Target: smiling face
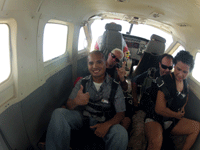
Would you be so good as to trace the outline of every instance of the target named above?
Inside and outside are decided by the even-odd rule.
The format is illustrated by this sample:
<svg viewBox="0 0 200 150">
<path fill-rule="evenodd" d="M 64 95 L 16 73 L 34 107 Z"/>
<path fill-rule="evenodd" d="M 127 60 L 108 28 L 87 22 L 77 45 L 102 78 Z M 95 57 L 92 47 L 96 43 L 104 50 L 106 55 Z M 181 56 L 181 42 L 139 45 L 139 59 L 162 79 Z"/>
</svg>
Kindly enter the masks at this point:
<svg viewBox="0 0 200 150">
<path fill-rule="evenodd" d="M 107 65 L 109 68 L 112 68 L 118 63 L 120 62 L 117 60 L 121 60 L 123 56 L 119 51 L 115 51 L 113 52 L 108 54 Z"/>
<path fill-rule="evenodd" d="M 161 62 L 159 62 L 160 76 L 166 75 L 171 73 L 171 72 L 170 68 L 171 70 L 173 65 L 173 60 L 171 58 L 165 57 L 164 57 Z"/>
<path fill-rule="evenodd" d="M 101 54 L 97 54 L 93 53 L 89 55 L 88 58 L 88 69 L 92 76 L 92 77 L 96 78 L 100 78 L 105 76 L 106 68 L 106 62 L 104 58 L 103 58 Z"/>
<path fill-rule="evenodd" d="M 187 78 L 189 71 L 190 68 L 189 65 L 186 64 L 181 61 L 178 61 L 176 65 L 174 67 L 174 72 L 175 78 L 176 80 L 181 82 L 182 81 Z"/>
</svg>

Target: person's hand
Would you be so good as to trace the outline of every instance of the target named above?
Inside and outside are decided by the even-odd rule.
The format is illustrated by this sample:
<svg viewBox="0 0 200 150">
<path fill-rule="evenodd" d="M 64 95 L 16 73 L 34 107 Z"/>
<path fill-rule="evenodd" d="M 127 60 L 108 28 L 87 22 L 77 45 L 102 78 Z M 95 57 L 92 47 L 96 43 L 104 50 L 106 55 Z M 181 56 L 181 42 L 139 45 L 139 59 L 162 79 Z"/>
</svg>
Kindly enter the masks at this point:
<svg viewBox="0 0 200 150">
<path fill-rule="evenodd" d="M 179 119 L 182 119 L 184 117 L 185 111 L 181 111 L 183 110 L 177 112 L 177 117 L 175 118 Z"/>
<path fill-rule="evenodd" d="M 181 110 L 182 113 L 183 111 L 185 115 L 185 111 L 184 106 Z"/>
<path fill-rule="evenodd" d="M 125 68 L 126 62 L 125 60 L 122 64 L 122 67 L 120 68 L 116 68 L 117 72 L 121 82 L 122 82 L 126 79 L 124 77 L 126 74 Z"/>
<path fill-rule="evenodd" d="M 83 87 L 81 84 L 80 90 L 79 90 L 75 99 L 77 105 L 87 105 L 89 101 L 90 96 L 89 93 L 90 92 L 84 93 L 83 92 Z"/>
<path fill-rule="evenodd" d="M 90 128 L 93 128 L 91 129 L 96 128 L 95 132 L 93 133 L 97 136 L 103 138 L 107 133 L 110 127 L 108 124 L 104 123 L 100 123 L 93 126 L 90 126 Z"/>
</svg>

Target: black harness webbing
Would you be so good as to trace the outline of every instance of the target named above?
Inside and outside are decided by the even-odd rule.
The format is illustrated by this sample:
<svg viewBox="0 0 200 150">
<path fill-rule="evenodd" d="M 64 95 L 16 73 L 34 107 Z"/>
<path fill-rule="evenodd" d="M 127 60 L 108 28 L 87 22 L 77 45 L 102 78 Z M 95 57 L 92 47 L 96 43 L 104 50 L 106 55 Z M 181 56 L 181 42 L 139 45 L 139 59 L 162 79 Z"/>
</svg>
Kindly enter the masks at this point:
<svg viewBox="0 0 200 150">
<path fill-rule="evenodd" d="M 99 113 L 92 113 L 98 116 L 103 116 L 105 113 L 102 111 L 108 111 L 107 112 L 106 117 L 107 120 L 112 118 L 116 112 L 115 110 L 114 103 L 115 95 L 119 84 L 114 80 L 112 80 L 111 90 L 110 94 L 109 99 L 108 99 L 111 104 L 111 107 L 107 108 L 103 108 L 102 106 L 99 106 L 94 103 L 92 103 L 93 101 L 94 100 L 90 99 L 88 105 L 89 106 L 99 111 L 101 111 L 103 112 L 101 113 L 97 112 Z M 86 83 L 89 81 L 85 79 L 84 78 L 81 82 L 81 84 L 83 87 L 83 93 L 87 92 L 86 91 Z"/>
<path fill-rule="evenodd" d="M 159 78 L 156 80 L 157 84 L 160 89 L 164 94 L 165 96 L 166 101 L 167 99 L 167 107 L 171 108 L 172 104 L 174 99 L 178 98 L 178 93 L 176 87 L 176 83 L 174 73 L 172 73 L 172 77 L 170 75 L 168 79 L 170 84 L 171 91 L 175 92 L 171 94 L 170 94 L 169 90 L 167 88 L 164 84 L 164 81 L 160 78 Z M 176 125 L 179 121 L 179 119 L 173 118 L 171 118 L 172 124 L 169 126 L 170 127 L 166 129 L 166 133 L 170 133 L 171 131 Z M 183 82 L 184 86 L 184 90 L 183 88 L 184 93 L 186 93 L 186 97 L 187 97 L 188 91 L 187 85 L 187 81 L 185 79 Z M 177 108 L 172 111 L 174 111 L 178 112 L 182 108 Z M 172 80 L 170 79 L 172 78 Z"/>
</svg>

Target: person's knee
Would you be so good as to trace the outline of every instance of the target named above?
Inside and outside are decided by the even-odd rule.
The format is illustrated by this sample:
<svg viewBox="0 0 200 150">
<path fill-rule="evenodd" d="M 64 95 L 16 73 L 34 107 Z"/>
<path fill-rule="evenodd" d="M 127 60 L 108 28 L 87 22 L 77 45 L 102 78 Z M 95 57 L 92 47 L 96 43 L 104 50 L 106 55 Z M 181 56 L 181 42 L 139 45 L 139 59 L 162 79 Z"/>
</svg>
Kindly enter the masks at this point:
<svg viewBox="0 0 200 150">
<path fill-rule="evenodd" d="M 149 143 L 149 145 L 155 148 L 155 147 L 160 148 L 161 148 L 162 144 L 162 138 L 158 136 L 157 137 L 153 137 L 150 139 L 148 139 Z"/>
<path fill-rule="evenodd" d="M 51 116 L 52 119 L 57 119 L 61 117 L 62 117 L 63 112 L 65 111 L 69 111 L 69 110 L 62 108 L 58 108 L 54 110 L 52 114 L 52 118 Z"/>
<path fill-rule="evenodd" d="M 191 129 L 192 127 L 193 133 L 199 134 L 200 128 L 200 123 L 196 121 L 193 121 L 192 124 Z"/>
<path fill-rule="evenodd" d="M 122 120 L 121 125 L 127 130 L 128 129 L 131 123 L 131 119 L 128 117 L 126 117 Z"/>
<path fill-rule="evenodd" d="M 112 129 L 112 133 L 113 133 L 115 138 L 116 138 L 120 141 L 128 141 L 128 134 L 125 128 L 118 124 L 116 125 L 114 125 Z"/>
</svg>

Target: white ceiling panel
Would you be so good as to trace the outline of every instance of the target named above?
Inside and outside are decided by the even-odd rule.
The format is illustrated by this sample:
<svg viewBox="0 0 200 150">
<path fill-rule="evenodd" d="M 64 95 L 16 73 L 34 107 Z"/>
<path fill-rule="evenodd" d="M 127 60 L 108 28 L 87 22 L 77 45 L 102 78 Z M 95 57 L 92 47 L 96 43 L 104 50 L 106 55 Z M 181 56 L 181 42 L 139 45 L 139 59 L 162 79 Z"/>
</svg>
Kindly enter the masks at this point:
<svg viewBox="0 0 200 150">
<path fill-rule="evenodd" d="M 39 7 L 43 0 L 5 0 L 4 7 L 3 5 L 3 10 L 9 10 L 14 11 L 18 10 L 25 11 L 37 11 Z"/>
</svg>

